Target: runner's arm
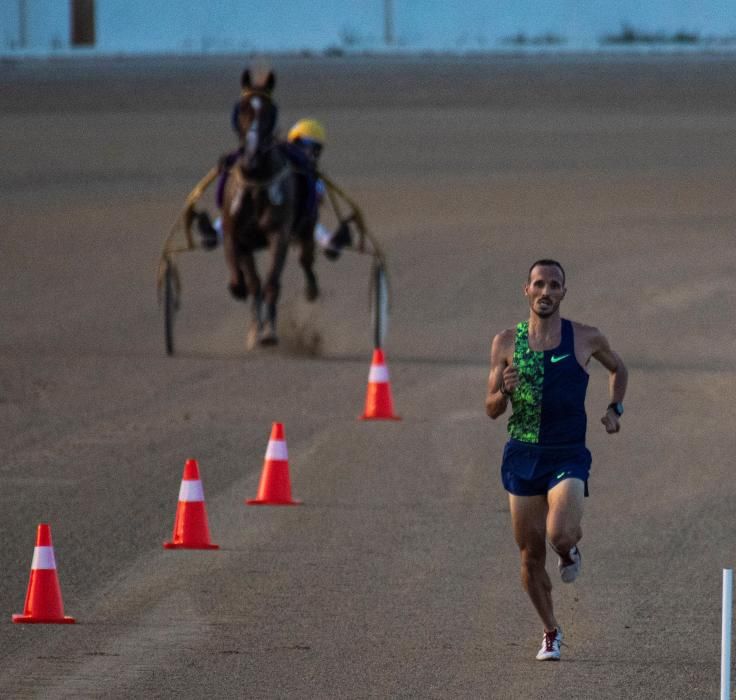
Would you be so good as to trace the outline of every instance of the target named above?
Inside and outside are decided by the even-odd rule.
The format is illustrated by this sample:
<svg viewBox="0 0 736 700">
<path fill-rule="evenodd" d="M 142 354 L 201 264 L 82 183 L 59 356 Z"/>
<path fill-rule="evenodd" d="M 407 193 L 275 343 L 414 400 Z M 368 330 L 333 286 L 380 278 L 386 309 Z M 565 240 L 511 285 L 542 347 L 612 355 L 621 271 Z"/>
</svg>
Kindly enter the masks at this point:
<svg viewBox="0 0 736 700">
<path fill-rule="evenodd" d="M 599 332 L 595 334 L 592 356 L 609 371 L 609 395 L 610 403 L 622 403 L 626 392 L 628 377 L 628 372 L 620 356 L 612 350 L 606 337 Z M 607 408 L 606 412 L 601 421 L 609 433 L 614 433 L 620 430 L 620 418 L 612 408 Z"/>
<path fill-rule="evenodd" d="M 508 361 L 509 351 L 509 335 L 506 331 L 495 336 L 492 343 L 491 352 L 491 367 L 488 380 L 486 399 L 485 403 L 487 416 L 494 419 L 502 415 L 506 410 L 510 393 L 518 383 L 518 375 L 515 368 L 509 365 Z"/>
</svg>

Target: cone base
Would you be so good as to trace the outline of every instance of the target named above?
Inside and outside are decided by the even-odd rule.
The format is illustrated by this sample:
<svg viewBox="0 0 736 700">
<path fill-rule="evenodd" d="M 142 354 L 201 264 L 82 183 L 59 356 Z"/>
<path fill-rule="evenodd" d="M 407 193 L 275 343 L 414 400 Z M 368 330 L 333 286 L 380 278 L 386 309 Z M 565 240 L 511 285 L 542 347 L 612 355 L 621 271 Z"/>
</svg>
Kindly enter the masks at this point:
<svg viewBox="0 0 736 700">
<path fill-rule="evenodd" d="M 26 623 L 49 624 L 72 624 L 76 622 L 75 618 L 67 616 L 60 618 L 51 618 L 35 617 L 31 615 L 14 614 L 12 617 L 12 623 Z"/>
<path fill-rule="evenodd" d="M 248 505 L 274 505 L 293 506 L 302 505 L 303 501 L 298 500 L 284 501 L 278 501 L 266 499 L 259 499 L 248 499 L 244 502 Z"/>
<path fill-rule="evenodd" d="M 195 545 L 179 543 L 169 542 L 164 542 L 163 547 L 167 549 L 189 549 L 210 550 L 214 550 L 219 549 L 219 545 L 208 543 L 210 544 L 199 544 Z"/>
<path fill-rule="evenodd" d="M 392 415 L 388 416 L 378 416 L 368 415 L 364 414 L 357 419 L 362 420 L 393 420 L 397 421 L 403 419 L 399 416 Z"/>
</svg>

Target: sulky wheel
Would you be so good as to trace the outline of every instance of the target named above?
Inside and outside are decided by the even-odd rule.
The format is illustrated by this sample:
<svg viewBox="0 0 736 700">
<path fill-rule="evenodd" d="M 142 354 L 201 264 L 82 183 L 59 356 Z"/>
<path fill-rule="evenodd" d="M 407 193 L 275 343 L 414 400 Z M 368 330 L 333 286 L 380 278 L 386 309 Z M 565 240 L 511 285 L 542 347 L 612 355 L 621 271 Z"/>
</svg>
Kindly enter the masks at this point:
<svg viewBox="0 0 736 700">
<path fill-rule="evenodd" d="M 164 313 L 166 353 L 171 357 L 174 353 L 174 325 L 175 315 L 179 308 L 180 285 L 176 269 L 170 260 L 166 260 L 164 276 Z"/>
</svg>

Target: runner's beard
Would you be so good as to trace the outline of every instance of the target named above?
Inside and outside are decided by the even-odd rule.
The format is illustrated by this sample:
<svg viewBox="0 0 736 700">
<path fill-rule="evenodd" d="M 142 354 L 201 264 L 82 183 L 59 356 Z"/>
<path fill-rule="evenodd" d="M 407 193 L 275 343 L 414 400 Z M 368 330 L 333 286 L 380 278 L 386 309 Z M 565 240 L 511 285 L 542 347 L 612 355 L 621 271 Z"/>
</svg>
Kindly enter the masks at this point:
<svg viewBox="0 0 736 700">
<path fill-rule="evenodd" d="M 535 305 L 532 305 L 532 311 L 540 318 L 548 318 L 553 315 L 559 308 L 559 302 L 551 305 L 547 311 L 542 312 L 535 308 Z"/>
</svg>

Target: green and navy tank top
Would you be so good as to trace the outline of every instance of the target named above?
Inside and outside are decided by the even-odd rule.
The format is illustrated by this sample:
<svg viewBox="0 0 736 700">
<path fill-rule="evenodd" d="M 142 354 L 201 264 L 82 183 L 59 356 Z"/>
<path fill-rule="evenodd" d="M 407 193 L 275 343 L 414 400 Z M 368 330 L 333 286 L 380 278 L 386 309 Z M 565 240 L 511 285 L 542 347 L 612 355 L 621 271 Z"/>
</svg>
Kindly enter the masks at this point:
<svg viewBox="0 0 736 700">
<path fill-rule="evenodd" d="M 585 397 L 588 383 L 588 374 L 580 365 L 575 357 L 573 325 L 569 320 L 562 319 L 560 346 L 552 350 L 533 351 L 529 348 L 528 335 L 528 320 L 517 324 L 513 362 L 519 372 L 520 382 L 511 396 L 513 412 L 508 423 L 509 435 L 515 440 L 542 445 L 557 445 L 584 444 L 586 431 Z"/>
</svg>

